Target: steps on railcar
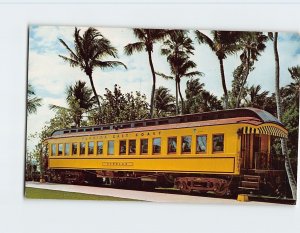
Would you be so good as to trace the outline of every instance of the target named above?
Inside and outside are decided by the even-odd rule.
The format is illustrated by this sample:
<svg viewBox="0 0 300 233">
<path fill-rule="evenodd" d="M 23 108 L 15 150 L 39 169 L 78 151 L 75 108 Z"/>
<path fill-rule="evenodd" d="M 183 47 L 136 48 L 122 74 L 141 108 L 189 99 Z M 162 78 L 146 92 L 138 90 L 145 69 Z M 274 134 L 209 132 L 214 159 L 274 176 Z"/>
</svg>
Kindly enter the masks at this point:
<svg viewBox="0 0 300 233">
<path fill-rule="evenodd" d="M 252 175 L 244 175 L 240 183 L 239 189 L 251 191 L 255 191 L 260 189 L 260 176 Z"/>
</svg>

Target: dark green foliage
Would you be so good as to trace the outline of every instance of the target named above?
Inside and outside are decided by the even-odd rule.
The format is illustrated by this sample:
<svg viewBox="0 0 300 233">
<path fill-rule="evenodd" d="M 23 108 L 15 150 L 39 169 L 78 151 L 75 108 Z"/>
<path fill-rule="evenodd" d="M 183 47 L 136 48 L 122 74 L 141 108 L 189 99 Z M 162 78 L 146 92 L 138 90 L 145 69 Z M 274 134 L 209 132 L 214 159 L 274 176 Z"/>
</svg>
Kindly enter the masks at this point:
<svg viewBox="0 0 300 233">
<path fill-rule="evenodd" d="M 245 94 L 245 85 L 249 76 L 250 72 L 254 70 L 254 65 L 258 58 L 267 46 L 265 44 L 269 38 L 261 32 L 241 32 L 240 37 L 237 43 L 237 47 L 241 48 L 242 52 L 240 56 L 241 63 L 234 72 L 234 77 L 232 94 L 236 98 L 235 103 L 236 108 L 240 106 L 240 102 Z"/>
<path fill-rule="evenodd" d="M 174 96 L 170 94 L 170 90 L 168 88 L 160 86 L 155 92 L 155 113 L 156 117 L 162 117 L 166 116 L 175 115 L 175 98 Z"/>
<path fill-rule="evenodd" d="M 222 102 L 215 96 L 208 91 L 204 90 L 204 84 L 200 83 L 199 79 L 192 79 L 187 81 L 187 87 L 185 91 L 186 96 L 185 107 L 185 113 L 195 113 L 211 111 L 220 110 L 222 109 Z"/>
<path fill-rule="evenodd" d="M 294 105 L 285 111 L 282 117 L 282 121 L 285 126 L 288 130 L 288 152 L 291 158 L 293 158 L 297 157 L 298 147 L 298 137 L 299 117 L 299 107 L 295 105 Z"/>
<path fill-rule="evenodd" d="M 27 113 L 30 114 L 35 113 L 37 112 L 37 108 L 41 106 L 42 99 L 37 97 L 36 96 L 33 86 L 29 83 L 28 85 L 27 94 Z"/>
<path fill-rule="evenodd" d="M 184 110 L 184 101 L 181 93 L 181 89 L 180 85 L 181 79 L 185 77 L 190 78 L 203 75 L 204 74 L 196 70 L 190 71 L 196 68 L 196 64 L 190 58 L 191 55 L 193 55 L 194 48 L 192 40 L 187 36 L 187 31 L 183 30 L 173 30 L 169 32 L 168 38 L 164 41 L 163 46 L 161 50 L 161 54 L 166 56 L 170 66 L 171 73 L 170 77 L 164 74 L 156 73 L 166 79 L 172 79 L 175 81 L 176 91 L 176 114 L 180 113 L 179 112 L 178 99 L 178 93 L 181 100 L 181 114 Z"/>
<path fill-rule="evenodd" d="M 96 111 L 89 113 L 89 124 L 96 124 L 95 119 L 99 118 L 101 123 L 116 123 L 129 121 L 143 119 L 147 118 L 149 115 L 148 104 L 146 100 L 146 96 L 141 94 L 140 92 L 136 92 L 135 95 L 131 92 L 132 93 L 122 93 L 121 88 L 116 84 L 115 84 L 113 92 L 106 88 L 106 92 L 102 98 L 101 96 L 101 106 L 102 106 L 100 115 Z"/>
<path fill-rule="evenodd" d="M 50 105 L 50 109 L 52 109 L 56 111 L 60 109 L 64 109 L 69 115 L 72 119 L 75 126 L 79 127 L 82 125 L 83 115 L 85 114 L 92 109 L 92 108 L 96 103 L 94 96 L 92 99 L 92 93 L 93 93 L 92 89 L 91 89 L 87 87 L 85 82 L 79 81 L 77 81 L 74 86 L 71 85 L 66 88 L 66 99 L 68 106 L 67 108 L 55 105 Z"/>
<path fill-rule="evenodd" d="M 265 109 L 267 101 L 267 97 L 269 93 L 268 91 L 264 91 L 260 93 L 259 93 L 261 90 L 261 86 L 259 85 L 256 86 L 252 85 L 247 91 L 248 94 L 245 99 L 245 106 L 250 107 Z"/>
</svg>

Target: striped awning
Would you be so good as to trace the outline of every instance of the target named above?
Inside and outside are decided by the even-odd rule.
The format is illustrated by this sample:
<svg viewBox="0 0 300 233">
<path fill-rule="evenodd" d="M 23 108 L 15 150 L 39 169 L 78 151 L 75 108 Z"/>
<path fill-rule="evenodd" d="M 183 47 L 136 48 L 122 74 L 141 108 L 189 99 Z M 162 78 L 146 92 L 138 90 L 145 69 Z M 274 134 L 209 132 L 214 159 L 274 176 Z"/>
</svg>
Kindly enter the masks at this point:
<svg viewBox="0 0 300 233">
<path fill-rule="evenodd" d="M 263 134 L 275 136 L 275 137 L 286 138 L 288 137 L 288 132 L 285 130 L 281 129 L 277 127 L 268 125 L 269 126 L 251 127 L 243 127 L 243 131 L 242 129 L 243 134 Z"/>
</svg>

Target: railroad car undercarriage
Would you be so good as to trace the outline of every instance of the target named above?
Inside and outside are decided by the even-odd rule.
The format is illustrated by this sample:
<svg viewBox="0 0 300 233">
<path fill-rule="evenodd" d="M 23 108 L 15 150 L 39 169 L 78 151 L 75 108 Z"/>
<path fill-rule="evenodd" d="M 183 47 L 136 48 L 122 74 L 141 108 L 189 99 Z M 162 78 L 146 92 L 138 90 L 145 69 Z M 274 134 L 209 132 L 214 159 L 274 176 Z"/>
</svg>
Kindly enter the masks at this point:
<svg viewBox="0 0 300 233">
<path fill-rule="evenodd" d="M 174 188 L 179 190 L 185 194 L 189 194 L 193 192 L 202 193 L 212 193 L 218 196 L 223 196 L 234 195 L 240 193 L 266 194 L 276 196 L 280 196 L 284 195 L 283 185 L 285 181 L 285 176 L 284 171 L 263 172 L 257 173 L 237 175 L 219 175 L 197 174 L 167 173 L 134 172 L 114 171 L 106 171 L 102 170 L 98 171 L 82 170 L 56 170 L 52 169 L 47 172 L 45 177 L 48 182 L 63 183 L 75 184 L 82 185 L 87 184 L 125 188 L 134 189 L 153 189 L 161 187 L 162 188 Z"/>
</svg>

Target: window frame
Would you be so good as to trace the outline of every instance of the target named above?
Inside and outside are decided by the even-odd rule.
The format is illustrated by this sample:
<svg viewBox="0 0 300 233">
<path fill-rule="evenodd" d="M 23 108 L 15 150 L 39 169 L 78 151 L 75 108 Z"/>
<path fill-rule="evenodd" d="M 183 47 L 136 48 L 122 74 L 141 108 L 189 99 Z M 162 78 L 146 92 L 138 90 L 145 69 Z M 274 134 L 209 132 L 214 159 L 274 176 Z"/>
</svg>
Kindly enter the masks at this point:
<svg viewBox="0 0 300 233">
<path fill-rule="evenodd" d="M 119 155 L 126 155 L 127 153 L 127 140 L 119 140 Z M 125 152 L 121 153 L 121 142 L 125 142 Z"/>
<path fill-rule="evenodd" d="M 79 155 L 81 156 L 86 154 L 86 142 L 80 142 L 79 145 Z M 82 149 L 81 145 L 83 144 L 84 146 L 84 153 L 81 153 L 81 147 Z"/>
<path fill-rule="evenodd" d="M 115 145 L 115 140 L 108 140 L 107 143 L 107 155 L 115 155 L 115 147 L 114 149 Z M 110 148 L 110 144 L 111 142 L 113 146 L 112 147 L 113 150 L 111 154 L 109 148 Z"/>
<path fill-rule="evenodd" d="M 88 144 L 87 150 L 87 154 L 90 155 L 94 155 L 95 149 L 94 150 L 95 145 L 94 141 L 88 141 L 87 145 Z M 92 152 L 94 153 L 90 153 L 90 143 L 93 143 Z"/>
<path fill-rule="evenodd" d="M 140 141 L 140 154 L 144 155 L 148 155 L 149 153 L 149 139 L 147 138 L 141 138 Z M 143 140 L 147 140 L 147 152 L 145 153 L 146 152 L 142 152 L 142 142 Z"/>
<path fill-rule="evenodd" d="M 62 143 L 58 143 L 57 146 L 58 144 L 57 149 L 57 156 L 63 156 L 64 154 L 64 144 Z M 60 145 L 61 147 L 61 154 L 59 154 L 60 150 Z"/>
<path fill-rule="evenodd" d="M 99 155 L 103 155 L 104 153 L 104 143 L 105 142 L 101 141 L 97 141 L 97 145 L 96 143 L 97 147 L 96 154 Z M 98 153 L 99 143 L 100 142 L 102 143 L 102 153 Z"/>
<path fill-rule="evenodd" d="M 225 137 L 224 133 L 218 133 L 216 134 L 212 134 L 212 153 L 224 153 L 225 149 Z M 214 150 L 214 136 L 223 136 L 223 150 L 217 151 Z"/>
<path fill-rule="evenodd" d="M 177 151 L 178 147 L 177 149 L 178 145 L 178 140 L 177 136 L 170 136 L 172 137 L 167 137 L 167 154 L 177 154 L 177 153 L 178 149 Z M 170 152 L 169 149 L 169 139 L 174 139 L 175 137 L 176 141 L 176 145 L 175 150 L 176 148 L 175 152 Z"/>
<path fill-rule="evenodd" d="M 71 149 L 72 152 L 71 155 L 74 156 L 78 155 L 78 151 L 79 153 L 78 148 L 78 142 L 72 142 L 71 145 L 72 148 Z M 73 150 L 75 144 L 76 146 L 76 152 L 74 155 Z"/>
<path fill-rule="evenodd" d="M 128 154 L 131 155 L 136 155 L 137 153 L 137 140 L 135 139 L 129 139 L 128 142 Z M 130 141 L 134 141 L 135 143 L 135 152 L 130 152 Z"/>
<path fill-rule="evenodd" d="M 160 137 L 154 137 L 156 138 L 152 138 L 152 154 L 155 155 L 160 155 L 161 154 L 162 144 L 162 138 Z M 160 143 L 160 148 L 159 152 L 154 152 L 154 141 L 155 139 L 159 139 Z"/>
<path fill-rule="evenodd" d="M 193 139 L 192 141 L 192 135 L 183 135 L 185 136 L 181 136 L 181 143 L 180 147 L 182 155 L 183 154 L 191 154 L 192 152 L 192 143 Z M 190 151 L 188 152 L 183 152 L 182 144 L 183 140 L 182 141 L 183 137 L 190 137 Z"/>
<path fill-rule="evenodd" d="M 71 152 L 70 154 L 71 148 L 71 147 L 70 143 L 65 143 L 64 146 L 64 156 L 70 156 Z M 67 149 L 66 151 L 67 145 L 69 145 L 69 152 L 70 153 L 66 154 Z"/>
<path fill-rule="evenodd" d="M 196 135 L 196 141 L 195 150 L 196 154 L 206 154 L 208 150 L 207 149 L 208 142 L 207 138 L 208 140 L 208 135 L 206 134 L 198 134 L 200 135 Z M 197 138 L 199 137 L 203 137 L 203 135 L 206 139 L 205 151 L 201 152 L 203 151 L 198 152 L 197 149 L 198 142 Z"/>
<path fill-rule="evenodd" d="M 57 150 L 58 148 L 56 143 L 52 143 L 51 146 L 51 156 L 57 156 L 58 152 L 57 154 Z M 55 147 L 54 154 L 53 151 L 53 145 Z"/>
</svg>

